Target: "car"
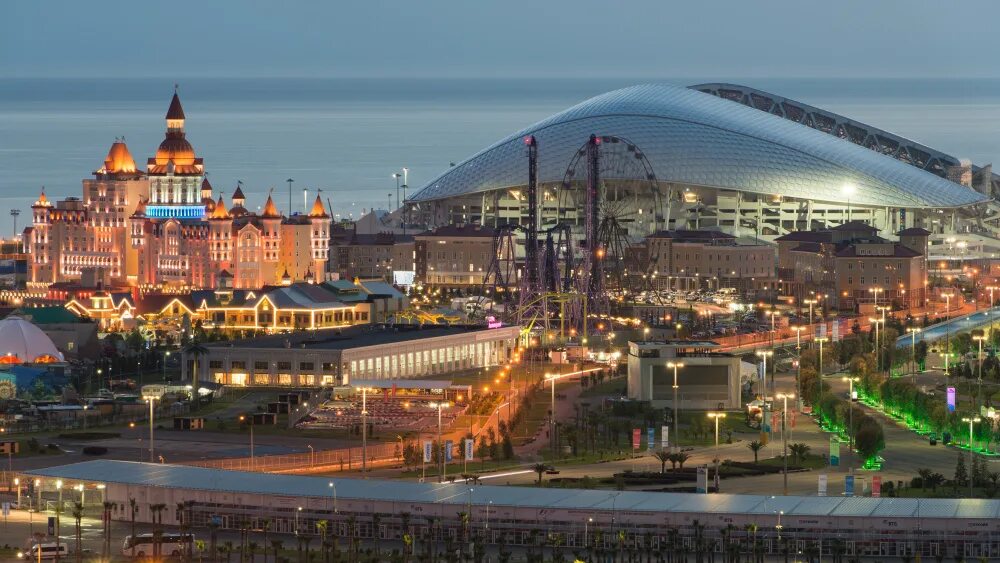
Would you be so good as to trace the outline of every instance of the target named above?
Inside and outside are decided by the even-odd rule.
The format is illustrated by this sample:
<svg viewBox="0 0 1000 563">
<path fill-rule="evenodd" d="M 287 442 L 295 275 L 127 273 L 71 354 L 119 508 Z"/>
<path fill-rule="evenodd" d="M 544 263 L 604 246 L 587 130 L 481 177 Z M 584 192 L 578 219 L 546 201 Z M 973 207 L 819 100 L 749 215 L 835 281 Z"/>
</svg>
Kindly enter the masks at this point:
<svg viewBox="0 0 1000 563">
<path fill-rule="evenodd" d="M 557 475 L 561 472 L 559 470 L 553 469 L 547 469 L 545 472 L 545 474 L 550 475 Z"/>
<path fill-rule="evenodd" d="M 50 542 L 48 543 L 38 543 L 33 545 L 28 549 L 22 552 L 18 552 L 17 556 L 19 559 L 34 560 L 44 560 L 60 558 L 68 558 L 69 554 L 68 544 L 65 542 Z"/>
</svg>

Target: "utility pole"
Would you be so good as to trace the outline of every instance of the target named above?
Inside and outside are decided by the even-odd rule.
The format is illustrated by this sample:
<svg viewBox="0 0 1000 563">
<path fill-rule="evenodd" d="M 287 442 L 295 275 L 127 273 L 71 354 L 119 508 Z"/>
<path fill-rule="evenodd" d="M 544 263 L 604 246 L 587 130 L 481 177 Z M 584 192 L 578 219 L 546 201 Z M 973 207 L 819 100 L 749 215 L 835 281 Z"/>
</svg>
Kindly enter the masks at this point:
<svg viewBox="0 0 1000 563">
<path fill-rule="evenodd" d="M 13 238 L 16 239 L 17 235 L 17 225 L 18 217 L 20 214 L 20 209 L 11 209 L 10 214 L 13 220 Z M 991 294 L 992 296 L 992 291 Z"/>
<path fill-rule="evenodd" d="M 292 185 L 294 180 L 290 178 L 286 180 L 287 184 L 288 182 L 289 192 L 288 191 L 289 196 L 288 215 L 291 216 L 292 212 Z"/>
</svg>

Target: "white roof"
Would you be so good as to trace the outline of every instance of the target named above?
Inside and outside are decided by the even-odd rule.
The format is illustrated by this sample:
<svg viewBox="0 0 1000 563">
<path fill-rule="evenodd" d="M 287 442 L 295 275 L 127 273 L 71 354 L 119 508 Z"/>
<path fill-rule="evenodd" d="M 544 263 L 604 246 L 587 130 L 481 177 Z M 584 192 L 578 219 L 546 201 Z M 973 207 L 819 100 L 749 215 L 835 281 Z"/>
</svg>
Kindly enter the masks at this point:
<svg viewBox="0 0 1000 563">
<path fill-rule="evenodd" d="M 30 322 L 18 316 L 10 316 L 0 321 L 0 356 L 12 355 L 17 357 L 21 363 L 32 363 L 47 356 L 54 358 L 58 361 L 63 361 L 63 355 L 55 346 L 50 338 L 40 329 Z"/>
</svg>

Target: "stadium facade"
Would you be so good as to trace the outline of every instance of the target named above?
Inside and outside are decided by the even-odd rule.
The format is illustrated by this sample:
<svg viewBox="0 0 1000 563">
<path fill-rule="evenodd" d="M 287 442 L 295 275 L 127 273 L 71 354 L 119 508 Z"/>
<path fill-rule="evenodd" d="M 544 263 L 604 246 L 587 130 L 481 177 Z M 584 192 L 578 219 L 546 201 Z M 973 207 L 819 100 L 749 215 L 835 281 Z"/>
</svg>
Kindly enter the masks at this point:
<svg viewBox="0 0 1000 563">
<path fill-rule="evenodd" d="M 409 198 L 410 212 L 428 224 L 479 223 L 488 226 L 526 222 L 527 163 L 524 138 L 532 134 L 538 143 L 539 229 L 565 222 L 581 230 L 584 224 L 586 168 L 582 165 L 585 144 L 593 133 L 603 140 L 601 174 L 606 212 L 615 214 L 634 240 L 664 229 L 717 229 L 737 236 L 770 240 L 794 231 L 831 228 L 851 220 L 864 220 L 889 235 L 909 227 L 922 227 L 932 232 L 932 242 L 967 238 L 969 251 L 1000 247 L 995 220 L 1000 214 L 991 197 L 1000 184 L 989 166 L 980 167 L 901 137 L 814 107 L 746 87 L 726 84 L 703 84 L 688 88 L 659 84 L 633 86 L 599 95 L 508 136 L 443 173 Z"/>
</svg>

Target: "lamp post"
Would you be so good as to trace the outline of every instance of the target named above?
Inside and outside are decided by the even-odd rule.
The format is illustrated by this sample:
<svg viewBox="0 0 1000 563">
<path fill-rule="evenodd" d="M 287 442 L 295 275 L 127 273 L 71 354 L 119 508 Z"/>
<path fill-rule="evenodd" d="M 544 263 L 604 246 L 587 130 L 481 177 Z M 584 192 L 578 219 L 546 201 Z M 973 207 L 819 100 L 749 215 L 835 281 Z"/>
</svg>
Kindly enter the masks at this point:
<svg viewBox="0 0 1000 563">
<path fill-rule="evenodd" d="M 715 443 L 716 457 L 718 457 L 719 441 L 719 421 L 727 416 L 725 412 L 710 412 L 706 414 L 710 418 L 714 420 L 715 432 Z"/>
<path fill-rule="evenodd" d="M 869 292 L 874 295 L 874 306 L 877 311 L 878 305 L 878 294 L 884 291 L 884 289 L 879 287 L 873 287 L 869 288 Z"/>
<path fill-rule="evenodd" d="M 367 477 L 367 401 L 366 401 L 369 388 L 365 387 L 361 387 L 360 389 L 362 393 L 362 409 L 361 413 L 362 419 L 362 439 L 363 443 L 362 458 L 362 472 Z"/>
<path fill-rule="evenodd" d="M 994 355 L 996 355 L 996 347 L 994 335 L 993 318 L 994 320 L 995 315 L 992 315 L 990 321 L 989 337 L 991 344 L 993 347 Z M 994 290 L 1000 289 L 999 287 L 992 285 L 986 288 L 990 293 L 990 308 L 991 310 L 995 303 L 994 298 Z"/>
<path fill-rule="evenodd" d="M 982 334 L 976 334 L 971 338 L 978 342 L 978 372 L 977 376 L 978 384 L 978 392 L 979 404 L 982 405 L 982 374 L 983 358 L 982 353 L 983 341 L 986 337 Z"/>
<path fill-rule="evenodd" d="M 678 379 L 678 369 L 683 368 L 684 364 L 680 362 L 671 362 L 666 363 L 667 368 L 673 369 L 673 400 L 672 404 L 673 412 L 673 420 L 674 426 L 673 431 L 677 442 L 679 445 L 679 403 L 678 394 L 679 390 Z"/>
<path fill-rule="evenodd" d="M 145 398 L 149 404 L 149 429 L 150 433 L 149 444 L 149 460 L 151 464 L 155 461 L 154 452 L 154 407 L 155 401 L 160 398 L 153 395 L 149 395 L 143 398 Z"/>
<path fill-rule="evenodd" d="M 21 509 L 21 492 L 20 479 L 18 478 L 14 478 L 14 485 L 16 486 L 17 494 L 17 507 Z"/>
<path fill-rule="evenodd" d="M 911 350 L 912 372 L 915 375 L 918 370 L 917 366 L 915 348 L 915 338 L 917 333 L 921 332 L 921 329 L 917 327 L 908 327 L 905 331 L 911 334 Z"/>
<path fill-rule="evenodd" d="M 584 547 L 587 547 L 589 544 L 589 524 L 593 522 L 593 517 L 589 517 L 584 522 L 585 526 Z"/>
<path fill-rule="evenodd" d="M 252 414 L 248 417 L 244 415 L 239 415 L 239 422 L 248 422 L 250 429 L 250 440 L 249 444 L 250 460 L 250 470 L 253 471 L 255 466 L 254 430 L 254 424 Z"/>
<path fill-rule="evenodd" d="M 790 393 L 777 393 L 776 398 L 782 399 L 783 403 L 782 418 L 782 431 L 783 453 L 784 470 L 783 471 L 784 482 L 783 487 L 783 495 L 788 496 L 788 475 L 787 452 L 787 444 L 788 436 L 786 431 L 787 419 L 787 402 L 789 398 L 795 398 L 795 395 Z"/>
<path fill-rule="evenodd" d="M 767 357 L 774 354 L 773 350 L 758 350 L 755 354 L 762 359 L 762 373 L 764 379 L 762 383 L 762 397 L 766 399 L 768 394 L 767 383 Z M 771 382 L 773 388 L 774 378 L 772 375 Z"/>
<path fill-rule="evenodd" d="M 801 333 L 806 327 L 796 326 L 792 328 L 796 334 L 796 388 L 798 396 L 801 396 L 801 339 L 800 341 Z"/>
<path fill-rule="evenodd" d="M 335 482 L 330 481 L 328 485 L 332 491 L 333 505 L 334 513 L 338 513 L 337 502 L 337 492 Z"/>
<path fill-rule="evenodd" d="M 167 362 L 171 354 L 169 350 L 164 352 L 164 357 L 162 365 L 162 377 L 163 381 L 166 381 L 166 374 L 165 376 Z"/>
<path fill-rule="evenodd" d="M 817 299 L 804 299 L 803 303 L 807 304 L 809 308 L 809 324 L 812 325 L 813 323 L 813 305 L 817 303 Z"/>
<path fill-rule="evenodd" d="M 882 321 L 880 319 L 871 317 L 867 320 L 869 320 L 870 324 L 874 325 L 875 329 L 875 339 L 874 350 L 875 352 L 877 365 L 876 370 L 881 372 L 881 351 L 879 345 L 879 326 Z"/>
<path fill-rule="evenodd" d="M 973 481 L 971 478 L 971 470 L 973 462 L 973 424 L 981 422 L 981 418 L 977 416 L 973 418 L 964 417 L 960 420 L 969 424 L 969 467 L 970 497 L 973 495 Z"/>
<path fill-rule="evenodd" d="M 853 411 L 854 409 L 853 404 L 854 400 L 853 385 L 860 378 L 856 377 L 852 377 L 844 376 L 842 380 L 849 382 L 849 435 L 849 446 L 853 453 L 854 442 L 853 427 Z"/>
<path fill-rule="evenodd" d="M 556 450 L 555 421 L 555 413 L 554 409 L 555 401 L 555 392 L 556 374 L 545 373 L 544 378 L 550 382 L 551 396 L 550 404 L 549 427 L 549 436 L 550 448 L 554 453 Z"/>
<path fill-rule="evenodd" d="M 950 299 L 952 296 L 952 294 L 948 293 L 942 295 L 946 300 L 946 309 L 945 313 L 946 321 L 950 310 Z M 946 352 L 950 352 L 950 325 L 945 323 L 946 329 Z"/>
<path fill-rule="evenodd" d="M 436 402 L 434 403 L 430 403 L 430 406 L 437 409 L 438 421 L 438 431 L 437 435 L 438 443 L 440 469 L 438 482 L 440 483 L 444 481 L 445 472 L 446 470 L 444 450 L 444 446 L 442 440 L 442 409 L 450 407 L 450 403 L 446 402 Z"/>
</svg>

